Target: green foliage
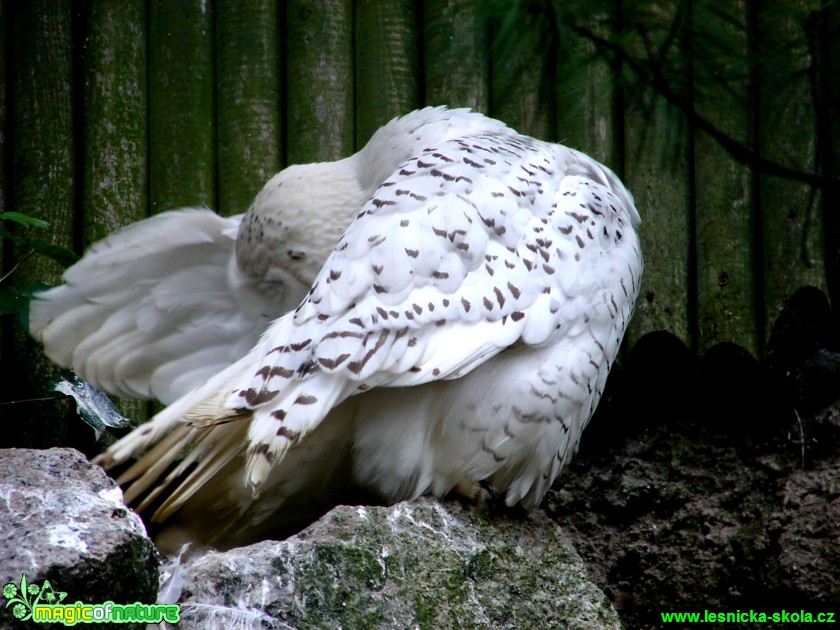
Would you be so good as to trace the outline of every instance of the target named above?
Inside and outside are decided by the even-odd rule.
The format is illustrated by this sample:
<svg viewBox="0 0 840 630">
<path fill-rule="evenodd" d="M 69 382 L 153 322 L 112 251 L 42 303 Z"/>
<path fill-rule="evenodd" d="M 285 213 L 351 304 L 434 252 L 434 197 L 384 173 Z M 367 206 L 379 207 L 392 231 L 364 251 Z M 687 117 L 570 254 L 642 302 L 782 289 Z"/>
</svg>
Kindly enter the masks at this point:
<svg viewBox="0 0 840 630">
<path fill-rule="evenodd" d="M 10 243 L 23 253 L 14 264 L 9 272 L 0 278 L 0 315 L 16 315 L 27 329 L 29 302 L 32 296 L 49 287 L 41 283 L 14 279 L 15 272 L 27 258 L 34 254 L 39 254 L 47 257 L 65 268 L 75 263 L 79 258 L 75 253 L 64 247 L 52 244 L 42 239 L 30 237 L 28 231 L 48 229 L 49 224 L 39 219 L 17 212 L 0 212 L 0 220 L 4 220 L 6 224 L 0 224 L 0 238 L 3 242 Z M 18 228 L 14 231 L 11 224 Z M 21 234 L 21 229 L 26 231 Z"/>
</svg>

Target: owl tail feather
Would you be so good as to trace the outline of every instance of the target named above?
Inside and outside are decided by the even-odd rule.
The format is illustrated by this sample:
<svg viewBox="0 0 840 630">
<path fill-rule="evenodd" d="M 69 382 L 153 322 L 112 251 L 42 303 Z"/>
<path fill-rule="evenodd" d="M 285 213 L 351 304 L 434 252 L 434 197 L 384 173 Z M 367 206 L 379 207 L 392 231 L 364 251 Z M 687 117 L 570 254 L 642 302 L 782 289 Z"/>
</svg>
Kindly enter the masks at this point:
<svg viewBox="0 0 840 630">
<path fill-rule="evenodd" d="M 253 379 L 254 366 L 261 363 L 272 343 L 259 344 L 245 356 L 163 410 L 148 422 L 113 445 L 94 461 L 108 470 L 139 456 L 116 480 L 125 488 L 125 502 L 137 505 L 138 510 L 155 509 L 151 521 L 160 523 L 173 515 L 192 497 L 224 470 L 242 475 L 242 509 L 258 498 L 266 483 L 271 486 L 270 473 L 280 464 L 289 448 L 298 444 L 311 430 L 315 429 L 333 408 L 358 388 L 358 383 L 349 381 L 342 375 L 324 371 L 301 379 L 293 378 L 277 385 L 278 391 L 266 400 L 250 406 L 240 405 L 242 386 Z"/>
<path fill-rule="evenodd" d="M 174 484 L 178 484 L 152 515 L 152 522 L 161 522 L 172 514 L 205 483 L 235 458 L 243 454 L 246 444 L 247 422 L 235 422 L 249 419 L 252 414 L 233 410 L 222 411 L 204 426 L 193 426 L 189 423 L 190 411 L 228 389 L 230 381 L 240 376 L 250 365 L 247 356 L 209 379 L 203 384 L 176 401 L 95 458 L 93 462 L 109 471 L 135 457 L 139 458 L 115 479 L 124 488 L 126 504 L 136 504 L 137 511 L 143 511 L 160 499 Z"/>
</svg>

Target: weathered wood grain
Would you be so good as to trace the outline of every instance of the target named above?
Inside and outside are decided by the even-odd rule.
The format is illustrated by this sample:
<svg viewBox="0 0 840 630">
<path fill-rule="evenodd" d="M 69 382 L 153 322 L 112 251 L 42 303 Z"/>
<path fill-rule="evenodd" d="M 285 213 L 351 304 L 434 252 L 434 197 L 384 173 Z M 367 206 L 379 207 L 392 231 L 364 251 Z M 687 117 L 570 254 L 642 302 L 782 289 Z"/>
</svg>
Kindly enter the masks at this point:
<svg viewBox="0 0 840 630">
<path fill-rule="evenodd" d="M 712 138 L 698 129 L 694 136 L 694 202 L 696 218 L 697 317 L 698 349 L 699 354 L 721 342 L 733 342 L 748 350 L 754 356 L 760 356 L 759 313 L 756 298 L 760 278 L 756 272 L 755 232 L 752 175 L 749 165 L 737 162 Z M 705 54 L 694 62 L 694 108 L 698 115 L 709 121 L 732 138 L 746 146 L 751 142 L 748 83 L 750 66 L 743 62 L 748 53 L 747 13 L 745 2 L 731 2 L 726 20 L 701 5 L 695 7 L 694 23 L 702 25 L 695 37 L 703 38 Z"/>
<path fill-rule="evenodd" d="M 353 7 L 351 0 L 290 0 L 286 5 L 287 76 L 286 81 L 287 143 L 287 158 L 289 164 L 334 160 L 354 153 L 355 128 L 354 107 Z"/>
<path fill-rule="evenodd" d="M 281 66 L 283 31 L 280 6 L 271 0 L 252 0 L 248 2 L 216 1 L 216 47 L 215 80 L 217 134 L 217 166 L 218 212 L 228 215 L 244 212 L 267 179 L 280 169 L 282 162 L 282 138 L 281 93 L 282 87 Z"/>
<path fill-rule="evenodd" d="M 152 213 L 188 206 L 216 207 L 216 169 L 214 37 L 213 4 L 201 0 L 185 0 L 177 2 L 154 0 L 150 5 L 149 89 L 150 117 L 150 196 Z"/>
<path fill-rule="evenodd" d="M 394 117 L 410 112 L 420 106 L 422 101 L 422 91 L 420 45 L 421 41 L 420 18 L 418 6 L 413 0 L 358 0 L 355 4 L 355 30 L 354 34 L 355 50 L 354 64 L 356 123 L 356 149 L 362 147 L 377 129 Z"/>
<path fill-rule="evenodd" d="M 447 105 L 451 107 L 468 107 L 483 113 L 488 113 L 490 104 L 490 27 L 487 12 L 477 3 L 465 3 L 458 0 L 430 0 L 423 3 L 423 22 L 424 30 L 423 65 L 425 81 L 425 105 Z"/>
</svg>

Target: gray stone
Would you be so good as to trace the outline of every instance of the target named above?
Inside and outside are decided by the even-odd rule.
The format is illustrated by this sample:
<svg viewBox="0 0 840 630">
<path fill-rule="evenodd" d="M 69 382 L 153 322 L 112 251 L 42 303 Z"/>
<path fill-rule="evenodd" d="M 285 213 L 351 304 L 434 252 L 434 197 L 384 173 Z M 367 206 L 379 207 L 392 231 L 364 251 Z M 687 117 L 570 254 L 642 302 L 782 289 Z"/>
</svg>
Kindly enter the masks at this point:
<svg viewBox="0 0 840 630">
<path fill-rule="evenodd" d="M 29 585 L 42 586 L 46 579 L 54 591 L 67 593 L 64 604 L 73 604 L 77 601 L 94 604 L 112 601 L 118 603 L 154 603 L 158 587 L 158 556 L 140 518 L 124 505 L 120 488 L 97 466 L 91 465 L 81 453 L 72 449 L 53 448 L 48 450 L 10 449 L 0 450 L 0 550 L 0 587 L 9 583 L 19 587 L 23 573 Z M 5 608 L 6 600 L 1 599 L 0 626 L 13 625 L 12 607 Z"/>
<path fill-rule="evenodd" d="M 814 470 L 798 470 L 791 474 L 785 485 L 782 510 L 776 515 L 782 526 L 778 541 L 782 580 L 808 600 L 817 603 L 840 603 L 840 496 L 840 473 L 837 460 L 816 462 Z"/>
<path fill-rule="evenodd" d="M 601 591 L 591 583 L 583 564 L 561 529 L 541 513 L 525 516 L 506 513 L 496 516 L 483 509 L 426 498 L 389 507 L 339 507 L 299 534 L 281 542 L 268 541 L 222 553 L 210 552 L 178 567 L 172 585 L 181 597 L 181 628 L 247 627 L 260 628 L 435 628 L 452 627 L 519 628 L 523 627 L 620 628 L 618 618 Z"/>
</svg>

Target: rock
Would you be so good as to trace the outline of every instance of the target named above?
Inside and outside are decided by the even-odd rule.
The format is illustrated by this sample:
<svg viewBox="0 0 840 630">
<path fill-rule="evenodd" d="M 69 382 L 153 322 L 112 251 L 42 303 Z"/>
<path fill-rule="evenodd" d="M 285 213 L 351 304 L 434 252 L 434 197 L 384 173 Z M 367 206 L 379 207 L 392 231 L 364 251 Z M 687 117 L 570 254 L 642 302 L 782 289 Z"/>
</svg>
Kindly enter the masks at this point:
<svg viewBox="0 0 840 630">
<path fill-rule="evenodd" d="M 297 535 L 281 542 L 268 541 L 222 553 L 212 551 L 176 569 L 176 590 L 181 589 L 181 628 L 230 627 L 406 628 L 473 627 L 502 628 L 530 627 L 619 628 L 619 621 L 602 592 L 592 585 L 579 557 L 560 528 L 541 513 L 525 516 L 508 514 L 495 516 L 485 509 L 425 498 L 388 507 L 339 507 Z"/>
<path fill-rule="evenodd" d="M 154 603 L 158 588 L 158 560 L 157 553 L 139 517 L 124 505 L 120 488 L 97 466 L 91 465 L 81 453 L 72 449 L 55 448 L 47 450 L 12 449 L 0 450 L 0 550 L 0 585 L 13 584 L 19 590 L 23 573 L 30 588 L 41 587 L 46 580 L 55 592 L 67 593 L 64 604 L 73 604 L 77 601 L 94 604 L 110 601 L 121 603 Z M 6 607 L 6 599 L 1 599 L 0 626 L 14 625 L 13 607 Z"/>
<path fill-rule="evenodd" d="M 840 589 L 840 403 L 813 417 L 789 425 L 753 409 L 754 416 L 727 424 L 705 414 L 718 403 L 714 400 L 668 407 L 673 417 L 669 423 L 649 424 L 598 449 L 584 449 L 558 479 L 543 506 L 568 534 L 595 582 L 606 593 L 627 627 L 661 627 L 661 611 L 742 610 L 836 612 Z M 601 426 L 594 419 L 584 435 L 584 443 L 600 438 Z M 710 399 L 718 392 L 705 392 Z"/>
<path fill-rule="evenodd" d="M 815 470 L 798 470 L 791 474 L 785 485 L 782 511 L 776 516 L 783 525 L 779 537 L 781 580 L 792 590 L 803 595 L 805 599 L 813 602 L 830 603 L 840 602 L 840 516 L 840 472 L 836 462 L 820 461 Z"/>
</svg>

